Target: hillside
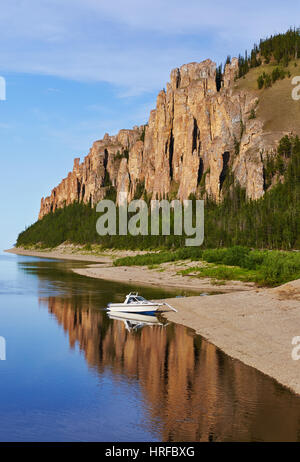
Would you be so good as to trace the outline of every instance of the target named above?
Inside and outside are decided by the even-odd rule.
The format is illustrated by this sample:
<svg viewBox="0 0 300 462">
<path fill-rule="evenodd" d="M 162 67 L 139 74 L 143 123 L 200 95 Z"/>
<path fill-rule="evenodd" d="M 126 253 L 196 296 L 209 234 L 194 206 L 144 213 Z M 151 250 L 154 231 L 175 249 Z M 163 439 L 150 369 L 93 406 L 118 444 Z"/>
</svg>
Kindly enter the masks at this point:
<svg viewBox="0 0 300 462">
<path fill-rule="evenodd" d="M 300 249 L 300 141 L 298 137 L 289 137 L 285 136 L 279 143 L 277 155 L 266 162 L 264 169 L 264 184 L 269 187 L 262 198 L 256 201 L 247 199 L 244 189 L 234 184 L 230 174 L 224 183 L 224 199 L 220 204 L 207 199 L 205 210 L 205 247 L 216 247 L 240 245 L 258 248 L 281 249 Z M 25 246 L 38 244 L 45 247 L 54 247 L 66 241 L 81 244 L 88 244 L 89 249 L 91 244 L 99 244 L 104 247 L 112 247 L 130 249 L 168 248 L 178 248 L 184 246 L 185 236 L 172 235 L 168 236 L 134 236 L 130 235 L 120 236 L 98 236 L 96 229 L 96 222 L 99 217 L 95 208 L 81 202 L 76 202 L 46 215 L 18 236 L 17 246 Z"/>
<path fill-rule="evenodd" d="M 258 91 L 257 78 L 264 72 L 270 74 L 278 65 L 274 63 L 265 64 L 252 69 L 243 77 L 237 80 L 234 87 L 237 91 L 242 90 L 248 91 L 258 98 L 259 102 L 256 113 L 257 117 L 263 121 L 263 128 L 265 132 L 271 132 L 269 136 L 276 135 L 277 132 L 292 132 L 300 136 L 300 103 L 291 98 L 291 93 L 293 88 L 291 81 L 294 76 L 300 75 L 300 58 L 291 62 L 284 70 L 290 73 L 290 77 L 285 78 L 277 81 L 269 88 L 264 88 Z"/>
</svg>

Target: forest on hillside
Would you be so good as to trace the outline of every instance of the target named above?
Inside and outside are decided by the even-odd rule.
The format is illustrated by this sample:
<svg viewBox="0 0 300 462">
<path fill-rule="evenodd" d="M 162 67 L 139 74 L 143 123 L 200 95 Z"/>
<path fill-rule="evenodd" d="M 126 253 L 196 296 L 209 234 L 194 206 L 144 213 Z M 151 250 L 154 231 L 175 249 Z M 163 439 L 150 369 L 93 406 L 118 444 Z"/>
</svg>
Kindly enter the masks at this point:
<svg viewBox="0 0 300 462">
<path fill-rule="evenodd" d="M 239 78 L 246 74 L 252 68 L 259 66 L 263 63 L 267 64 L 273 61 L 275 64 L 287 67 L 290 61 L 298 59 L 300 52 L 300 28 L 290 28 L 286 33 L 278 34 L 265 39 L 260 40 L 259 45 L 255 44 L 249 54 L 246 50 L 244 56 L 239 55 Z"/>
<path fill-rule="evenodd" d="M 205 206 L 205 234 L 204 247 L 209 248 L 226 246 L 241 245 L 257 248 L 278 249 L 300 249 L 300 141 L 298 137 L 285 137 L 279 143 L 277 155 L 266 159 L 264 167 L 264 174 L 266 191 L 263 197 L 256 201 L 248 200 L 244 189 L 234 182 L 233 176 L 229 170 L 222 187 L 224 198 L 223 202 L 219 204 L 207 198 Z M 99 244 L 107 248 L 150 249 L 157 248 L 177 248 L 184 245 L 185 236 L 172 236 L 172 223 L 170 236 L 159 235 L 155 236 L 130 236 L 98 236 L 96 229 L 96 223 L 100 215 L 89 205 L 81 203 L 73 203 L 46 216 L 29 227 L 18 236 L 17 246 L 27 246 L 37 244 L 46 247 L 54 247 L 66 241 L 78 244 Z M 281 180 L 274 186 L 270 187 L 275 177 Z"/>
</svg>

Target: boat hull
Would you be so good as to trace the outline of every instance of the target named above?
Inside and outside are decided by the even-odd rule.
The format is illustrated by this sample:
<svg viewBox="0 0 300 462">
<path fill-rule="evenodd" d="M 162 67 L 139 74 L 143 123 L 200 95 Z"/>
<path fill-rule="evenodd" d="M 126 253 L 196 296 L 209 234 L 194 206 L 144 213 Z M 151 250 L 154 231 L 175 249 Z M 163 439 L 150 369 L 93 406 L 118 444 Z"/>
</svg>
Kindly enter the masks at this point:
<svg viewBox="0 0 300 462">
<path fill-rule="evenodd" d="M 107 306 L 108 311 L 115 312 L 139 313 L 151 313 L 156 311 L 161 305 L 159 304 L 149 304 L 145 305 L 137 304 L 127 304 L 129 305 L 121 304 L 111 304 Z"/>
<path fill-rule="evenodd" d="M 157 317 L 154 315 L 148 315 L 144 313 L 133 313 L 117 312 L 115 311 L 107 314 L 112 319 L 122 321 L 128 321 L 133 322 L 142 323 L 146 325 L 162 325 L 159 321 Z"/>
</svg>

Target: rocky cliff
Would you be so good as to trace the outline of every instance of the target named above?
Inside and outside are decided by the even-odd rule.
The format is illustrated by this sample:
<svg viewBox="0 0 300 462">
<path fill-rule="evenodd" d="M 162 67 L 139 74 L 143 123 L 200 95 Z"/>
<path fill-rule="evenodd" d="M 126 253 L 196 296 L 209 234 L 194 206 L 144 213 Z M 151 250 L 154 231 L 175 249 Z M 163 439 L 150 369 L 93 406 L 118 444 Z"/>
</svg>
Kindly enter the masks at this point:
<svg viewBox="0 0 300 462">
<path fill-rule="evenodd" d="M 230 173 L 235 182 L 245 189 L 248 198 L 259 199 L 264 193 L 263 157 L 274 148 L 283 133 L 271 134 L 263 131 L 263 121 L 249 116 L 255 111 L 259 101 L 254 92 L 236 89 L 235 80 L 238 69 L 238 60 L 234 58 L 225 68 L 221 88 L 216 87 L 216 64 L 210 60 L 199 63 L 190 63 L 172 71 L 166 90 L 161 91 L 158 95 L 156 109 L 151 112 L 148 124 L 131 130 L 122 130 L 115 136 L 105 135 L 103 139 L 94 143 L 89 153 L 80 164 L 80 159 L 75 159 L 73 170 L 58 186 L 53 189 L 50 196 L 42 199 L 39 218 L 58 208 L 76 201 L 95 204 L 105 196 L 108 188 L 116 188 L 118 203 L 122 192 L 128 193 L 129 200 L 142 194 L 143 189 L 152 197 L 160 198 L 164 197 L 186 199 L 192 193 L 199 197 L 210 197 L 217 201 L 222 200 L 224 180 Z"/>
</svg>

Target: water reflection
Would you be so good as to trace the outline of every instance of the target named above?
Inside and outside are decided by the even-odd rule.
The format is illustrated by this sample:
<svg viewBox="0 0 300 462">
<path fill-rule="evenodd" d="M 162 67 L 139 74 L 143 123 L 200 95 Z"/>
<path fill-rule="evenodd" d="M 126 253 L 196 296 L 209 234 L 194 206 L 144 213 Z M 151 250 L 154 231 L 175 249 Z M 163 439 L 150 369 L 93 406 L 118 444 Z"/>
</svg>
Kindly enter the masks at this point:
<svg viewBox="0 0 300 462">
<path fill-rule="evenodd" d="M 74 349 L 78 345 L 89 367 L 101 376 L 108 370 L 116 377 L 123 377 L 130 381 L 138 381 L 149 412 L 146 424 L 159 432 L 161 441 L 299 441 L 300 423 L 300 405 L 299 398 L 254 369 L 230 358 L 214 346 L 182 326 L 171 324 L 164 326 L 162 321 L 153 318 L 147 327 L 146 320 L 136 320 L 109 315 L 101 309 L 110 301 L 123 299 L 129 287 L 116 284 L 79 277 L 67 271 L 61 263 L 35 263 L 31 265 L 22 263 L 23 270 L 38 276 L 40 291 L 39 303 L 46 308 L 68 335 L 70 347 Z M 161 290 L 135 288 L 150 298 L 161 297 L 167 293 Z M 134 328 L 134 322 L 143 324 L 143 328 Z M 44 296 L 47 291 L 51 294 Z"/>
<path fill-rule="evenodd" d="M 169 323 L 164 322 L 160 321 L 156 315 L 142 314 L 133 313 L 115 312 L 108 312 L 107 314 L 110 319 L 123 322 L 125 327 L 129 332 L 133 332 L 143 328 L 143 327 L 148 326 L 148 327 L 157 326 L 166 327 Z"/>
</svg>

